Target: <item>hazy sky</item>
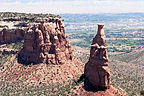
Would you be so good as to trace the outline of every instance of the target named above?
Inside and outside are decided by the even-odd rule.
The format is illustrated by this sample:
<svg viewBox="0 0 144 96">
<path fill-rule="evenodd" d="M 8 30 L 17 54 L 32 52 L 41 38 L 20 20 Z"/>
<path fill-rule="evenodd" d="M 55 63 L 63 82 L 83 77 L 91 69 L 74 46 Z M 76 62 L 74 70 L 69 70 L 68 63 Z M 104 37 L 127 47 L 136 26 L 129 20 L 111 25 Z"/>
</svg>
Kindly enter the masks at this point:
<svg viewBox="0 0 144 96">
<path fill-rule="evenodd" d="M 0 12 L 5 12 L 9 11 L 10 12 L 18 12 L 35 13 L 52 13 L 56 14 L 65 13 L 119 13 L 136 12 L 144 12 L 144 0 L 0 0 Z"/>
</svg>

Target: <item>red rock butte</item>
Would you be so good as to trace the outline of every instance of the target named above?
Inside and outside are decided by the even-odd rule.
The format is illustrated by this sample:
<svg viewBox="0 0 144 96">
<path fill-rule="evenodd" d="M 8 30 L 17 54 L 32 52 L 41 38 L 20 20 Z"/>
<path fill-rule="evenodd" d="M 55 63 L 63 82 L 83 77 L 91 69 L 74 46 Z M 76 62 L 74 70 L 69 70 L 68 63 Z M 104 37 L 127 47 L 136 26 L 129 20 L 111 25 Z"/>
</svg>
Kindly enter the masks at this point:
<svg viewBox="0 0 144 96">
<path fill-rule="evenodd" d="M 65 34 L 64 25 L 63 19 L 59 18 L 56 18 L 52 20 L 48 20 L 51 22 L 43 22 L 36 24 L 33 25 L 25 30 L 24 41 L 23 49 L 19 52 L 19 56 L 22 61 L 29 63 L 44 63 L 51 64 L 49 63 L 56 64 L 64 64 L 66 61 L 71 60 L 72 60 L 72 49 L 70 43 L 68 42 L 68 38 Z"/>
<path fill-rule="evenodd" d="M 92 46 L 91 44 L 90 56 L 89 60 L 85 66 L 85 68 L 84 73 L 86 77 L 93 87 L 100 89 L 106 89 L 110 88 L 110 72 L 108 60 L 108 57 L 106 45 L 106 38 L 104 34 L 103 26 L 105 25 L 102 24 L 98 24 L 98 29 L 97 34 L 93 39 Z"/>
</svg>

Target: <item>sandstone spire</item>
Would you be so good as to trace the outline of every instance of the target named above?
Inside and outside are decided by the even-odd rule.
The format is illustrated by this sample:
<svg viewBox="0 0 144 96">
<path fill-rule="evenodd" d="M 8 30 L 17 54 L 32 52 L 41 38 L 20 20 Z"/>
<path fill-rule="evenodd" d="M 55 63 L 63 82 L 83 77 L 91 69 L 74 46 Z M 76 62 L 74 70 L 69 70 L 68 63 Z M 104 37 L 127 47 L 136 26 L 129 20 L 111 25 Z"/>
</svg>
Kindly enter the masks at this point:
<svg viewBox="0 0 144 96">
<path fill-rule="evenodd" d="M 91 44 L 90 56 L 89 60 L 85 66 L 85 75 L 88 79 L 88 80 L 92 85 L 92 86 L 96 88 L 100 88 L 105 89 L 110 88 L 110 72 L 108 60 L 108 57 L 106 45 L 106 38 L 104 34 L 103 26 L 105 25 L 102 24 L 98 24 L 98 29 L 97 34 L 93 39 L 92 46 Z"/>
</svg>

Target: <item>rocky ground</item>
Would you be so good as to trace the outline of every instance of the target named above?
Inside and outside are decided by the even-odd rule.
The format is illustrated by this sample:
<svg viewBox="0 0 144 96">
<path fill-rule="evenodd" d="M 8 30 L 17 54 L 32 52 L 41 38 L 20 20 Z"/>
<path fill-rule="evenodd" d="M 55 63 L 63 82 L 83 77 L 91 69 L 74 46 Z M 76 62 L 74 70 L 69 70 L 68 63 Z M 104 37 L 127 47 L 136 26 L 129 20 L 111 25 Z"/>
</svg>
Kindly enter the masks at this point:
<svg viewBox="0 0 144 96">
<path fill-rule="evenodd" d="M 12 95 L 10 96 L 17 95 L 22 95 L 20 96 L 29 95 L 37 96 L 42 95 L 85 95 L 83 94 L 92 95 L 98 95 L 98 96 L 110 94 L 118 94 L 115 96 L 120 96 L 119 93 L 120 92 L 122 93 L 120 94 L 125 94 L 125 92 L 124 91 L 119 91 L 112 87 L 112 88 L 106 91 L 100 91 L 97 93 L 93 94 L 93 91 L 89 90 L 88 93 L 85 88 L 84 80 L 83 76 L 84 64 L 81 63 L 75 59 L 74 58 L 73 63 L 71 62 L 62 65 L 42 64 L 44 63 L 34 65 L 32 64 L 25 66 L 27 65 L 19 64 L 17 61 L 17 54 L 1 54 L 0 61 L 0 74 L 1 72 L 0 79 L 0 95 Z M 18 50 L 19 47 L 15 47 L 18 45 L 12 44 L 8 44 L 4 47 L 10 48 L 14 48 Z M 23 45 L 18 44 L 21 46 Z"/>
<path fill-rule="evenodd" d="M 84 64 L 83 64 L 76 60 L 73 60 L 73 64 L 72 62 L 67 62 L 67 64 L 59 65 L 51 65 L 53 64 L 46 65 L 48 64 L 26 65 L 28 66 L 21 64 L 17 63 L 17 55 L 15 54 L 12 54 L 8 55 L 2 55 L 0 65 L 0 74 L 1 72 L 0 79 L 0 95 L 24 95 L 28 94 L 35 95 L 41 94 L 50 95 L 63 94 L 68 94 L 66 90 L 71 90 L 66 87 L 72 86 L 68 84 L 71 84 L 76 80 L 83 74 Z M 62 94 L 61 92 L 62 90 Z M 63 92 L 64 90 L 64 93 Z"/>
<path fill-rule="evenodd" d="M 54 94 L 59 94 L 64 95 L 62 94 L 67 94 L 71 95 L 76 93 L 80 94 L 76 91 L 80 90 L 81 86 L 85 86 L 83 80 L 79 82 L 78 83 L 79 78 L 82 74 L 83 69 L 83 65 L 79 64 L 82 66 L 76 65 L 76 66 L 72 64 L 68 64 L 67 68 L 68 68 L 72 65 L 73 67 L 73 70 L 68 71 L 64 70 L 66 66 L 47 65 L 47 64 L 32 65 L 25 66 L 17 63 L 17 59 L 16 54 L 6 54 L 4 55 L 0 54 L 0 74 L 1 72 L 0 79 L 0 95 L 6 95 L 11 94 L 16 95 L 24 95 L 29 94 L 34 95 L 47 94 L 45 95 Z M 121 61 L 115 60 L 114 59 L 110 61 L 111 75 L 111 79 L 112 85 L 118 89 L 126 91 L 128 96 L 140 95 L 143 91 L 142 91 L 144 87 L 143 69 L 143 65 L 128 63 Z M 74 57 L 86 64 L 87 60 L 88 62 L 89 54 L 85 53 L 81 50 L 74 49 Z M 18 43 L 7 44 L 3 47 L 12 48 L 18 50 L 20 50 L 22 43 L 18 42 Z M 59 78 L 60 73 L 66 74 L 65 75 L 61 77 L 65 80 L 63 80 Z M 46 75 L 50 77 L 50 72 L 52 73 L 51 78 L 45 78 Z M 70 72 L 73 74 L 67 75 Z M 70 78 L 75 77 L 75 80 Z M 78 66 L 77 69 L 74 69 L 77 66 Z M 75 72 L 74 70 L 78 70 L 79 70 Z M 81 75 L 76 75 L 78 73 Z M 51 80 L 51 79 L 55 79 L 53 80 L 55 81 Z M 59 79 L 58 83 L 57 79 Z M 66 80 L 67 82 L 63 81 Z M 112 57 L 109 58 L 112 59 Z M 52 82 L 50 83 L 47 82 Z"/>
</svg>

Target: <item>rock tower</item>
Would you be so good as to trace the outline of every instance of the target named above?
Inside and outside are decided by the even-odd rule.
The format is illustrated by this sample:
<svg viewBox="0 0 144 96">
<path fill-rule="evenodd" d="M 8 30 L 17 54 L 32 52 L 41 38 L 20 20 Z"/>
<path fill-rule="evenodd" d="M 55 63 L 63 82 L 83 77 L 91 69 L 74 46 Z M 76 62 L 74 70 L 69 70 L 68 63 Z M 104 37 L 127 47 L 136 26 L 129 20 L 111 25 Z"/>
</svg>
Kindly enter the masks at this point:
<svg viewBox="0 0 144 96">
<path fill-rule="evenodd" d="M 85 66 L 85 68 L 84 73 L 88 80 L 91 85 L 96 88 L 101 89 L 106 89 L 110 88 L 110 72 L 108 60 L 108 57 L 106 45 L 106 38 L 104 34 L 103 26 L 105 25 L 101 24 L 98 24 L 98 27 L 97 34 L 93 39 L 92 46 L 91 44 L 90 56 L 89 60 Z"/>
<path fill-rule="evenodd" d="M 24 43 L 23 48 L 20 52 L 19 54 L 20 60 L 21 60 L 27 63 L 46 63 L 51 64 L 49 63 L 56 64 L 64 64 L 66 61 L 71 60 L 72 60 L 72 49 L 70 43 L 68 42 L 68 38 L 65 34 L 64 25 L 63 20 L 59 18 L 53 18 L 55 19 L 50 19 L 49 22 L 42 22 L 34 25 L 26 29 L 24 37 Z"/>
</svg>

